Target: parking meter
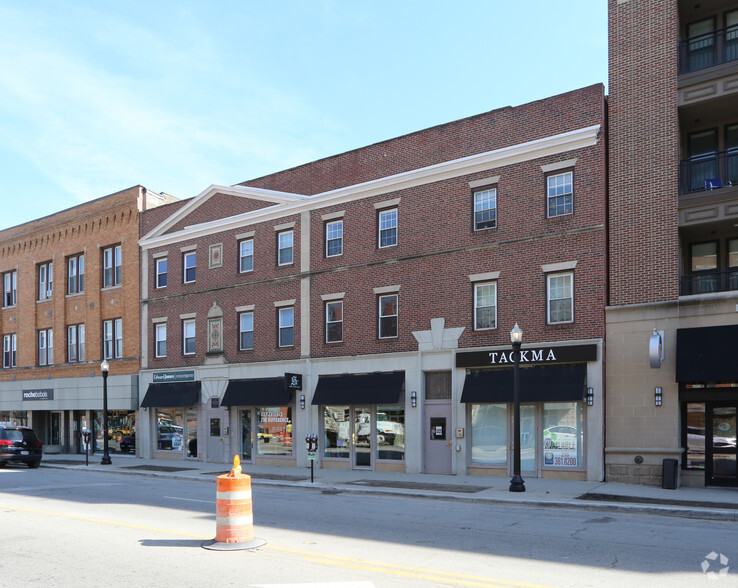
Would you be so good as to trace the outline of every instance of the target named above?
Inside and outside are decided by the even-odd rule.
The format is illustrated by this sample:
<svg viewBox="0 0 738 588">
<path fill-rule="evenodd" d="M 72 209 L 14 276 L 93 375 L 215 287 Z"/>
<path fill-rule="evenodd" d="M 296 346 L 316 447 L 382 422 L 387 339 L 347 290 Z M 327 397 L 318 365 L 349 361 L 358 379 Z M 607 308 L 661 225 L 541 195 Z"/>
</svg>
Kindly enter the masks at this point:
<svg viewBox="0 0 738 588">
<path fill-rule="evenodd" d="M 83 429 L 82 433 L 85 450 L 86 461 L 86 465 L 88 465 L 89 452 L 91 433 L 90 429 Z"/>
<path fill-rule="evenodd" d="M 311 483 L 315 482 L 314 481 L 314 463 L 316 458 L 318 447 L 318 436 L 315 434 L 308 434 L 305 439 L 307 452 L 308 452 L 308 459 L 310 460 L 311 472 Z"/>
</svg>

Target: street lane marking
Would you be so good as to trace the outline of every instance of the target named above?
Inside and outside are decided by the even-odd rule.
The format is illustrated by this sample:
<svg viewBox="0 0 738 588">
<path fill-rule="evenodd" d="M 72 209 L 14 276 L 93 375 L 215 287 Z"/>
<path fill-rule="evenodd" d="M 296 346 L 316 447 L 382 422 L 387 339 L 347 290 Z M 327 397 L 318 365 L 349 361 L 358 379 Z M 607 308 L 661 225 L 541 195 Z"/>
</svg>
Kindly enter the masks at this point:
<svg viewBox="0 0 738 588">
<path fill-rule="evenodd" d="M 204 503 L 211 504 L 217 504 L 217 501 L 204 500 L 198 499 L 183 498 L 179 497 L 164 496 L 163 499 L 175 500 Z"/>
</svg>

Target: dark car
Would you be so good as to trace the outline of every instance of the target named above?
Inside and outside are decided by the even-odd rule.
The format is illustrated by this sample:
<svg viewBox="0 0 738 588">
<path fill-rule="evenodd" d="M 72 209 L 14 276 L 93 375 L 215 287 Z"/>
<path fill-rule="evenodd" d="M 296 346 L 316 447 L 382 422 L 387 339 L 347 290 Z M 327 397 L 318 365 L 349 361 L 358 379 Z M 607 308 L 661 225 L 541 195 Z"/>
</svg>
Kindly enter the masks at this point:
<svg viewBox="0 0 738 588">
<path fill-rule="evenodd" d="M 30 468 L 35 468 L 39 467 L 42 457 L 42 451 L 43 445 L 31 428 L 19 426 L 0 426 L 0 467 L 4 467 L 9 462 L 25 463 Z"/>
<path fill-rule="evenodd" d="M 135 451 L 135 436 L 131 435 L 129 436 L 125 436 L 121 438 L 119 443 L 120 451 L 124 453 L 130 453 L 131 451 Z"/>
</svg>

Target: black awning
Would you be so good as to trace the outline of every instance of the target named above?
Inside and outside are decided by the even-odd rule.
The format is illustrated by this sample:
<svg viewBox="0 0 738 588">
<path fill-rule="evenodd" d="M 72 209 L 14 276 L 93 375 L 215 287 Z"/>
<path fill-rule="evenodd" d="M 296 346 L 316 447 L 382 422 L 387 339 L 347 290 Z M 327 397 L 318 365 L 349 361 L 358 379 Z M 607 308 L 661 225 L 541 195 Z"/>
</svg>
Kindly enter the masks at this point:
<svg viewBox="0 0 738 588">
<path fill-rule="evenodd" d="M 141 406 L 146 408 L 151 407 L 187 407 L 195 405 L 200 400 L 201 382 L 195 382 L 163 383 L 153 383 L 149 385 Z"/>
<path fill-rule="evenodd" d="M 579 401 L 583 399 L 586 376 L 586 363 L 551 366 L 542 366 L 519 368 L 519 402 L 550 402 Z M 499 369 L 474 370 L 467 373 L 462 392 L 461 403 L 514 402 L 513 369 Z"/>
<path fill-rule="evenodd" d="M 287 406 L 291 400 L 291 391 L 286 388 L 284 376 L 280 378 L 256 379 L 230 380 L 227 387 L 221 403 L 222 406 Z"/>
<path fill-rule="evenodd" d="M 312 402 L 313 405 L 324 405 L 395 404 L 400 402 L 404 388 L 405 378 L 405 371 L 365 374 L 320 376 Z"/>
<path fill-rule="evenodd" d="M 738 325 L 730 325 L 682 329 L 677 329 L 676 370 L 676 381 L 680 383 L 733 382 L 738 381 L 738 361 L 736 361 L 736 350 L 738 346 Z"/>
</svg>

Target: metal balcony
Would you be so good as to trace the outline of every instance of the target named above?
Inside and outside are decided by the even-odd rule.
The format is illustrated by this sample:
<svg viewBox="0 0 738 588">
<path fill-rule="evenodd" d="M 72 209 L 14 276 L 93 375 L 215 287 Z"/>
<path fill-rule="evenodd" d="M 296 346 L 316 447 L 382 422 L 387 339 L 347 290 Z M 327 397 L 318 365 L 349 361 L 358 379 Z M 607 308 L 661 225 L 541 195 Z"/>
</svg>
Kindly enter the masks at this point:
<svg viewBox="0 0 738 588">
<path fill-rule="evenodd" d="M 680 194 L 686 194 L 700 191 L 711 190 L 732 186 L 738 186 L 738 149 L 733 149 L 729 151 L 719 152 L 713 155 L 701 156 L 681 161 L 679 170 L 680 176 Z"/>
<path fill-rule="evenodd" d="M 732 61 L 738 60 L 738 26 L 732 26 L 716 30 L 684 40 L 679 42 L 679 74 L 685 74 L 697 71 Z"/>
<path fill-rule="evenodd" d="M 697 274 L 691 274 L 685 275 L 680 278 L 680 295 L 703 294 L 738 290 L 738 267 L 730 271 L 724 272 L 701 272 Z"/>
</svg>

